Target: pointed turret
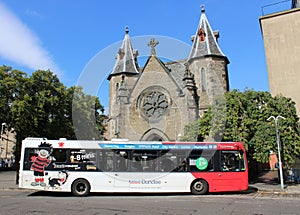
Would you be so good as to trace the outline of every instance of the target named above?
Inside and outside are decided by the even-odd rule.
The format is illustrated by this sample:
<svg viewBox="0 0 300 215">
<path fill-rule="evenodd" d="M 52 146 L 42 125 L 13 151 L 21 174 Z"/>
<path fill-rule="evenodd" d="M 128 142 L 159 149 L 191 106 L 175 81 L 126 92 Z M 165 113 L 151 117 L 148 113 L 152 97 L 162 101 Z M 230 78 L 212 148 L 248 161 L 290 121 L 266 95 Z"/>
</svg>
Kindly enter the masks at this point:
<svg viewBox="0 0 300 215">
<path fill-rule="evenodd" d="M 137 50 L 133 50 L 129 34 L 129 30 L 126 26 L 125 35 L 122 44 L 117 54 L 115 66 L 114 66 L 113 70 L 109 76 L 108 79 L 110 79 L 112 75 L 129 74 L 138 74 L 138 65 L 137 60 L 138 52 Z"/>
<path fill-rule="evenodd" d="M 218 32 L 213 32 L 211 28 L 207 18 L 205 14 L 205 10 L 203 5 L 201 11 L 201 15 L 200 19 L 196 33 L 193 37 L 192 39 L 193 43 L 191 53 L 190 51 L 189 59 L 205 56 L 210 55 L 225 56 L 222 52 L 217 42 L 218 34 Z"/>
<path fill-rule="evenodd" d="M 109 89 L 110 93 L 109 100 L 109 115 L 110 119 L 108 126 L 109 138 L 117 138 L 124 137 L 124 132 L 125 122 L 128 117 L 127 107 L 128 105 L 130 90 L 134 85 L 136 81 L 139 76 L 139 70 L 137 60 L 138 53 L 137 50 L 133 50 L 131 40 L 130 40 L 128 27 L 126 27 L 125 34 L 122 44 L 117 54 L 115 65 L 111 73 L 108 78 L 109 82 Z"/>
<path fill-rule="evenodd" d="M 200 19 L 195 36 L 193 38 L 193 43 L 192 47 L 187 63 L 188 63 L 190 72 L 193 74 L 197 89 L 197 95 L 199 99 L 199 111 L 200 115 L 206 111 L 212 103 L 215 97 L 221 95 L 225 92 L 229 90 L 228 74 L 228 70 L 227 65 L 229 64 L 229 60 L 227 58 L 222 52 L 218 44 L 217 40 L 219 36 L 218 32 L 213 32 L 211 27 L 205 14 L 204 6 L 202 6 Z"/>
</svg>

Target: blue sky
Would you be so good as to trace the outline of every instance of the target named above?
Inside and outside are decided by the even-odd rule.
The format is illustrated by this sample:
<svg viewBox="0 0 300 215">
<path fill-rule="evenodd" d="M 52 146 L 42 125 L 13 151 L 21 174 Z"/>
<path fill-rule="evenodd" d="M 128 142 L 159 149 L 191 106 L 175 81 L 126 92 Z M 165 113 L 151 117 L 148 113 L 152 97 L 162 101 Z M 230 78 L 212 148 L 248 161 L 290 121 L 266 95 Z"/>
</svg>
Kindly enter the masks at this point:
<svg viewBox="0 0 300 215">
<path fill-rule="evenodd" d="M 261 7 L 274 3 L 280 2 L 280 0 L 189 0 L 185 1 L 167 0 L 154 0 L 150 1 L 132 0 L 123 1 L 119 0 L 112 1 L 90 0 L 0 0 L 0 65 L 6 65 L 30 74 L 38 69 L 49 69 L 59 76 L 62 83 L 69 87 L 79 84 L 82 76 L 94 76 L 86 81 L 93 81 L 99 78 L 97 92 L 103 105 L 107 108 L 107 93 L 102 93 L 108 85 L 103 83 L 112 69 L 116 54 L 125 33 L 125 26 L 129 26 L 130 33 L 134 48 L 140 47 L 135 42 L 134 38 L 155 35 L 162 38 L 167 37 L 181 42 L 189 46 L 191 45 L 190 37 L 195 33 L 201 13 L 201 5 L 205 5 L 206 15 L 213 30 L 219 30 L 220 34 L 219 44 L 223 52 L 228 58 L 230 62 L 229 67 L 230 89 L 238 89 L 243 92 L 246 88 L 261 91 L 269 91 L 267 71 L 263 41 L 259 21 L 262 12 L 268 13 L 276 8 L 272 6 L 263 8 Z M 94 73 L 89 73 L 84 71 L 100 57 L 100 62 L 93 67 Z M 279 5 L 286 9 L 290 6 L 290 2 Z M 156 52 L 159 56 L 159 48 Z"/>
</svg>

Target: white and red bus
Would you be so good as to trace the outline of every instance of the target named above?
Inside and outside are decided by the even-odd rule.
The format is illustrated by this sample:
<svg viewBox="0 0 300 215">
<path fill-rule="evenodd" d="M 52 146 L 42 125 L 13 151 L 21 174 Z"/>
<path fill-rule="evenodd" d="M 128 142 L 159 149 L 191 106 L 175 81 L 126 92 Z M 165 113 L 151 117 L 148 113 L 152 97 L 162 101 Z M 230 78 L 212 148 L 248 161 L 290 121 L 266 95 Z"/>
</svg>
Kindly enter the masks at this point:
<svg viewBox="0 0 300 215">
<path fill-rule="evenodd" d="M 19 178 L 19 187 L 28 189 L 71 192 L 77 196 L 85 196 L 92 192 L 152 192 L 190 192 L 194 194 L 203 194 L 210 192 L 243 191 L 248 189 L 248 171 L 246 153 L 243 144 L 238 142 L 144 142 L 120 140 L 116 141 L 98 141 L 94 140 L 88 141 L 67 140 L 63 139 L 57 140 L 49 140 L 41 138 L 26 138 L 22 143 Z"/>
</svg>

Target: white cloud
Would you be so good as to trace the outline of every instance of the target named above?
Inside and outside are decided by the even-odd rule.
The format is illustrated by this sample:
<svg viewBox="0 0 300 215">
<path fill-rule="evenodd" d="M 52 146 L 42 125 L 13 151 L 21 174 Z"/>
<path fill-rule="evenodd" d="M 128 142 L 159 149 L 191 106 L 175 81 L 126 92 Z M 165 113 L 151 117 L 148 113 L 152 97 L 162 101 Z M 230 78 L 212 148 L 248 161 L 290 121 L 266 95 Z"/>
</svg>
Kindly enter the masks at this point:
<svg viewBox="0 0 300 215">
<path fill-rule="evenodd" d="M 61 75 L 61 71 L 57 65 L 54 62 L 47 50 L 42 47 L 38 37 L 15 15 L 7 8 L 2 4 L 0 2 L 0 27 L 1 31 L 0 36 L 0 56 L 15 63 L 35 70 L 40 69 L 45 70 L 49 69 L 56 74 L 60 76 Z"/>
</svg>

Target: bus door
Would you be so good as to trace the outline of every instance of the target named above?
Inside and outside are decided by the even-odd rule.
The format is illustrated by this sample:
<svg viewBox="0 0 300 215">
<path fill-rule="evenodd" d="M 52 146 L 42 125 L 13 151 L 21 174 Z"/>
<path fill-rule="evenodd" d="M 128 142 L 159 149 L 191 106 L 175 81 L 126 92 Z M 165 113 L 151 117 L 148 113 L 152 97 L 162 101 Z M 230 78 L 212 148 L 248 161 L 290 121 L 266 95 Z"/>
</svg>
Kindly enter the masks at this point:
<svg viewBox="0 0 300 215">
<path fill-rule="evenodd" d="M 124 188 L 129 188 L 133 190 L 141 191 L 143 189 L 151 190 L 152 189 L 159 189 L 161 185 L 161 181 L 155 179 L 162 175 L 158 172 L 162 170 L 159 166 L 160 162 L 159 153 L 157 150 L 144 150 L 138 149 L 140 150 L 124 151 L 120 151 L 119 154 L 115 152 L 115 166 L 116 170 L 115 173 L 114 184 L 115 188 L 126 189 Z"/>
<path fill-rule="evenodd" d="M 217 190 L 215 191 L 238 190 L 245 189 L 245 184 L 249 183 L 248 182 L 248 177 L 246 173 L 245 162 L 244 155 L 242 151 L 220 151 L 220 170 L 217 174 L 215 186 Z"/>
<path fill-rule="evenodd" d="M 127 173 L 114 173 L 114 187 L 117 188 L 129 188 L 129 179 L 130 178 L 127 178 L 131 176 Z"/>
<path fill-rule="evenodd" d="M 52 161 L 52 156 L 46 156 L 50 154 L 49 153 L 46 148 L 41 147 L 39 148 L 26 148 L 24 154 L 24 158 L 22 166 L 21 164 L 20 186 L 24 188 L 29 188 L 42 189 L 46 188 L 47 185 L 48 187 L 48 177 L 49 179 L 48 170 L 47 166 L 48 167 Z"/>
<path fill-rule="evenodd" d="M 113 163 L 113 169 L 114 185 L 115 188 L 129 188 L 130 173 L 129 170 L 130 167 L 129 162 L 129 155 L 130 155 L 129 151 L 125 150 L 114 150 Z"/>
</svg>

